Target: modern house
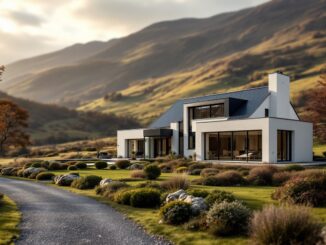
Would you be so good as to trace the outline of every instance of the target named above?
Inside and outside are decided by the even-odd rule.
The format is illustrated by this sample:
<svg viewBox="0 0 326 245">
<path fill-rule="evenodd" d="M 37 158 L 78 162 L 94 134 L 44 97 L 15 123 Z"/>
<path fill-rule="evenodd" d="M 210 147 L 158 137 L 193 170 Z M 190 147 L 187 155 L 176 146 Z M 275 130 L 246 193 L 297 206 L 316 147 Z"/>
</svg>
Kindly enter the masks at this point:
<svg viewBox="0 0 326 245">
<path fill-rule="evenodd" d="M 132 157 L 153 158 L 173 153 L 187 157 L 191 156 L 200 161 L 204 160 L 249 162 L 253 161 L 273 163 L 280 162 L 311 162 L 313 157 L 312 149 L 313 143 L 313 129 L 312 124 L 300 120 L 290 101 L 290 80 L 288 76 L 278 73 L 269 74 L 268 86 L 239 91 L 178 100 L 175 104 L 147 128 L 128 130 L 121 130 L 117 132 L 118 150 L 118 156 L 125 157 Z"/>
</svg>

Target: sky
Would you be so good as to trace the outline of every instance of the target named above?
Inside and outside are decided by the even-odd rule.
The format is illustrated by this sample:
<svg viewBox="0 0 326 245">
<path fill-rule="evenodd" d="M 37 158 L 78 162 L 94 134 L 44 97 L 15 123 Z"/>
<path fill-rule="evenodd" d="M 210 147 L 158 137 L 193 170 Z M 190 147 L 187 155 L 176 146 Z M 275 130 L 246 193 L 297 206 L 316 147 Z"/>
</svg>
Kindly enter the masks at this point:
<svg viewBox="0 0 326 245">
<path fill-rule="evenodd" d="M 83 43 L 96 40 L 106 41 L 110 39 L 125 36 L 131 33 L 139 30 L 153 23 L 161 21 L 190 17 L 202 18 L 225 12 L 233 11 L 257 5 L 267 1 L 268 0 L 0 0 L 0 64 L 7 64 L 17 60 L 53 51 L 78 43 Z"/>
</svg>

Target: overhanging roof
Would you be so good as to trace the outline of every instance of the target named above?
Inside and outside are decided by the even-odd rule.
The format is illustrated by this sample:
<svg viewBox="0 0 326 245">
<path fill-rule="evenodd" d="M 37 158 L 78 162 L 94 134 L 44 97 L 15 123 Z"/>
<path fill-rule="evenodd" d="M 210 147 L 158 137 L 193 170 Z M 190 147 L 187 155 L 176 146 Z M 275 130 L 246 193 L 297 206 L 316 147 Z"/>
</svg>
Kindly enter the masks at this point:
<svg viewBox="0 0 326 245">
<path fill-rule="evenodd" d="M 144 137 L 171 137 L 173 135 L 173 131 L 171 129 L 159 128 L 157 129 L 148 129 L 144 130 Z"/>
</svg>

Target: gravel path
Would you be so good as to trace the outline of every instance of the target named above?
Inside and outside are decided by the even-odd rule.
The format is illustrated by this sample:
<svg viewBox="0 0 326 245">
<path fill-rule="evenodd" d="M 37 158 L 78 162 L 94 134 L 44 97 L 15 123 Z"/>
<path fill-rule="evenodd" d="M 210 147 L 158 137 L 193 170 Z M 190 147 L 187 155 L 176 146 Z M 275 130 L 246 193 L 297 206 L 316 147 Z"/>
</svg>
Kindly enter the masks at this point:
<svg viewBox="0 0 326 245">
<path fill-rule="evenodd" d="M 49 245 L 80 244 L 90 244 L 98 245 L 102 244 L 115 245 L 124 245 L 131 244 L 135 245 L 150 244 L 168 244 L 147 234 L 134 223 L 109 206 L 98 202 L 93 199 L 74 194 L 70 192 L 53 187 L 33 182 L 2 178 L 0 176 L 0 192 L 6 194 L 16 201 L 23 215 L 20 227 L 21 231 L 21 235 L 16 244 L 32 245 L 39 245 L 44 244 Z"/>
</svg>

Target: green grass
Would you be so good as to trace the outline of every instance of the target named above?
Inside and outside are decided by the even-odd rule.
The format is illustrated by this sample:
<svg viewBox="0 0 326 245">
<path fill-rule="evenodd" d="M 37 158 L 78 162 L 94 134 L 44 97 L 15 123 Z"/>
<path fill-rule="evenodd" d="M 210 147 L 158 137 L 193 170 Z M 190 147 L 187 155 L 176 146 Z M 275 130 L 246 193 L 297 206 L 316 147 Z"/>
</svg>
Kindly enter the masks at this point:
<svg viewBox="0 0 326 245">
<path fill-rule="evenodd" d="M 0 205 L 0 244 L 13 244 L 13 239 L 17 238 L 19 234 L 18 225 L 20 221 L 21 216 L 16 205 L 9 197 L 5 196 L 4 195 L 4 199 L 3 199 L 1 204 Z"/>
<path fill-rule="evenodd" d="M 223 238 L 216 238 L 206 232 L 191 232 L 186 230 L 181 226 L 174 226 L 158 223 L 159 219 L 158 209 L 143 209 L 117 204 L 95 194 L 95 190 L 80 190 L 69 187 L 60 187 L 78 194 L 85 195 L 107 204 L 113 207 L 141 225 L 151 234 L 161 235 L 172 241 L 176 244 L 198 245 L 207 244 L 246 244 L 250 243 L 249 239 L 243 236 Z M 232 192 L 237 198 L 245 202 L 247 206 L 255 210 L 259 210 L 265 205 L 274 204 L 278 205 L 277 201 L 271 199 L 271 195 L 275 189 L 275 187 L 258 187 L 254 186 L 238 187 L 215 187 L 192 185 L 191 188 L 202 189 L 210 191 L 216 189 Z M 92 168 L 85 170 L 78 170 L 81 176 L 90 175 L 98 175 L 104 178 L 118 179 L 130 177 L 130 171 L 126 170 L 97 170 Z M 313 208 L 312 213 L 326 226 L 326 208 Z M 158 180 L 158 182 L 176 175 L 172 173 L 164 173 Z M 61 174 L 66 173 L 69 171 L 52 171 L 56 174 Z M 131 182 L 127 184 L 134 185 L 144 181 Z M 186 176 L 190 179 L 198 178 L 198 176 Z"/>
<path fill-rule="evenodd" d="M 323 152 L 326 152 L 326 144 L 315 144 L 313 148 L 313 151 L 315 155 L 319 156 L 323 156 Z"/>
</svg>

